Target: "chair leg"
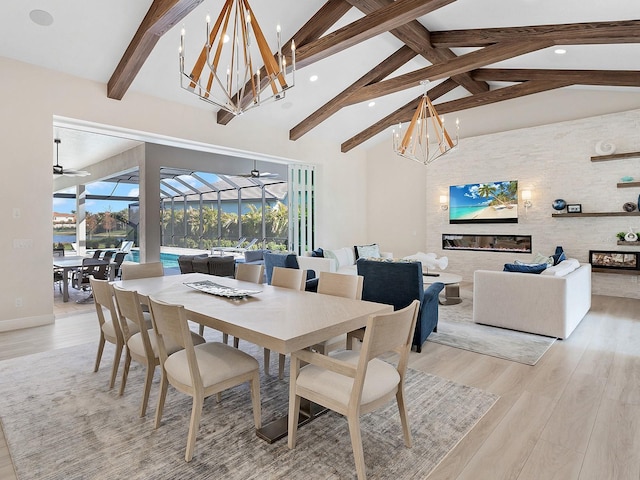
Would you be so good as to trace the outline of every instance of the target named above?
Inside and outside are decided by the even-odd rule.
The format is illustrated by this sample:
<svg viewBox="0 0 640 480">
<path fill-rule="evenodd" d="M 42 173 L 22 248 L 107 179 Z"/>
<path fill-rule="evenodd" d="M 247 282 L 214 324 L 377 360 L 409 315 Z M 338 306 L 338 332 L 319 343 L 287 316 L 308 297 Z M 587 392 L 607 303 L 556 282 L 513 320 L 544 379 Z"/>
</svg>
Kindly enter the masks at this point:
<svg viewBox="0 0 640 480">
<path fill-rule="evenodd" d="M 123 346 L 121 343 L 117 343 L 116 345 L 113 363 L 111 377 L 109 387 L 110 390 L 114 387 L 120 362 Z"/>
<path fill-rule="evenodd" d="M 187 447 L 185 455 L 185 459 L 188 463 L 192 459 L 196 441 L 203 404 L 204 398 L 196 394 L 193 398 L 193 404 L 187 443 Z"/>
<path fill-rule="evenodd" d="M 250 383 L 250 389 L 254 419 L 255 428 L 258 429 L 262 427 L 261 420 L 261 411 L 260 388 L 260 379 L 259 372 L 255 371 Z"/>
<path fill-rule="evenodd" d="M 141 408 L 140 417 L 144 417 L 146 414 L 150 392 L 151 387 L 154 374 L 155 370 L 155 365 L 147 365 L 147 369 L 146 374 L 144 390 Z"/>
<path fill-rule="evenodd" d="M 200 324 L 199 327 L 199 335 L 202 336 L 203 336 L 204 332 L 204 327 L 205 329 L 204 325 Z"/>
<path fill-rule="evenodd" d="M 279 354 L 279 365 L 278 376 L 281 381 L 284 377 L 285 362 L 286 356 L 283 354 Z"/>
<path fill-rule="evenodd" d="M 126 355 L 124 367 L 123 371 L 123 375 L 120 388 L 119 395 L 122 396 L 124 392 L 127 380 L 129 370 L 131 361 L 131 357 L 128 347 L 126 350 Z"/>
<path fill-rule="evenodd" d="M 361 435 L 359 416 L 355 415 L 348 415 L 348 421 L 350 434 L 355 463 L 357 476 L 358 480 L 366 480 L 366 471 Z"/>
<path fill-rule="evenodd" d="M 104 335 L 101 331 L 100 337 L 96 360 L 94 368 L 94 372 L 98 372 L 99 367 L 105 344 L 105 340 Z"/>
<path fill-rule="evenodd" d="M 167 393 L 168 387 L 168 381 L 164 369 L 162 370 L 160 390 L 158 398 L 158 402 L 156 410 L 155 420 L 155 424 L 154 428 L 158 428 L 160 424 L 163 413 L 164 405 Z"/>
<path fill-rule="evenodd" d="M 229 337 L 228 333 L 223 333 L 222 343 L 227 344 L 228 344 L 228 337 Z"/>
<path fill-rule="evenodd" d="M 396 395 L 397 402 L 402 426 L 405 446 L 410 449 L 412 445 L 412 437 L 407 415 L 406 404 L 404 400 L 404 395 L 403 388 L 399 388 L 399 389 Z"/>
<path fill-rule="evenodd" d="M 234 348 L 239 348 L 239 340 L 241 340 L 237 337 L 234 337 L 233 341 L 234 343 Z"/>
<path fill-rule="evenodd" d="M 270 352 L 270 350 L 266 348 L 264 348 L 264 371 L 266 375 L 269 375 Z"/>
</svg>

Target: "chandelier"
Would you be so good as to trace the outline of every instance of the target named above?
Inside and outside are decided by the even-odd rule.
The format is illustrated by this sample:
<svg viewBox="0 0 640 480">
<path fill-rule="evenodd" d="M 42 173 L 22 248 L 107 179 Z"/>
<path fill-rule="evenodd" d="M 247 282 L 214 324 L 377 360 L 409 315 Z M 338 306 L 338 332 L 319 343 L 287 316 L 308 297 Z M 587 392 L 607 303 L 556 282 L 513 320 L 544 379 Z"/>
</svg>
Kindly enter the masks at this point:
<svg viewBox="0 0 640 480">
<path fill-rule="evenodd" d="M 396 154 L 416 161 L 425 165 L 429 164 L 453 150 L 458 145 L 459 129 L 459 122 L 456 118 L 456 134 L 454 142 L 445 127 L 443 118 L 439 116 L 434 106 L 428 96 L 426 86 L 428 81 L 422 81 L 425 91 L 407 129 L 404 133 L 401 122 L 397 131 L 393 129 L 393 149 Z M 435 148 L 430 147 L 430 142 L 435 143 Z M 433 127 L 429 129 L 429 117 Z"/>
<path fill-rule="evenodd" d="M 295 85 L 295 42 L 291 40 L 291 59 L 292 81 L 290 86 L 286 80 L 287 63 L 286 56 L 282 53 L 280 25 L 277 26 L 277 54 L 273 54 L 267 42 L 247 0 L 226 0 L 222 10 L 212 28 L 209 15 L 206 19 L 206 41 L 190 74 L 184 70 L 185 28 L 181 32 L 179 55 L 181 87 L 197 95 L 201 99 L 235 115 L 239 115 L 269 100 L 279 100 L 285 97 L 285 91 Z M 252 61 L 252 54 L 258 53 L 262 61 L 262 69 Z M 202 73 L 207 67 L 208 73 Z"/>
</svg>

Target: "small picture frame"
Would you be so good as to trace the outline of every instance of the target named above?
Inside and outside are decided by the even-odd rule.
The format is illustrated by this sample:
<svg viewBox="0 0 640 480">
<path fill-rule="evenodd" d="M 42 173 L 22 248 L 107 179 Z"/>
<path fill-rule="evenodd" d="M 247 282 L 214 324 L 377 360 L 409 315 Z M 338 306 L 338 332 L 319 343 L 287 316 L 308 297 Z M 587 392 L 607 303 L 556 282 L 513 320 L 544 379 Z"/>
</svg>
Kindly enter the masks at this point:
<svg viewBox="0 0 640 480">
<path fill-rule="evenodd" d="M 582 208 L 581 204 L 567 204 L 567 213 L 582 213 Z"/>
</svg>

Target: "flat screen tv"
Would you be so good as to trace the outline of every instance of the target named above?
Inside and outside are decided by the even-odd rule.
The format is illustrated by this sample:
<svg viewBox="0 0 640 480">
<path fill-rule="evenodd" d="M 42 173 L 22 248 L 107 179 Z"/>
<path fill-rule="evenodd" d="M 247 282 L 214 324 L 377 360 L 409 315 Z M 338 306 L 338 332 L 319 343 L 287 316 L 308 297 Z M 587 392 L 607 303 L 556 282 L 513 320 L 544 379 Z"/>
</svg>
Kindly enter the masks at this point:
<svg viewBox="0 0 640 480">
<path fill-rule="evenodd" d="M 450 186 L 449 197 L 449 218 L 451 224 L 484 223 L 518 223 L 518 202 L 517 181 L 512 181 L 502 181 Z"/>
</svg>

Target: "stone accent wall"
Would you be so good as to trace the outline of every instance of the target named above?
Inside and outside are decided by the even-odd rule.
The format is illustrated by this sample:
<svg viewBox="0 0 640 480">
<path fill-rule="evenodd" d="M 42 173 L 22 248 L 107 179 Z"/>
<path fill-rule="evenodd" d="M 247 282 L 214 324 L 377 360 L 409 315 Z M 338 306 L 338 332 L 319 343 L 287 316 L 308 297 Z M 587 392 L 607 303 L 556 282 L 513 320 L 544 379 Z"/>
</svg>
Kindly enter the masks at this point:
<svg viewBox="0 0 640 480">
<path fill-rule="evenodd" d="M 640 232 L 640 217 L 610 217 L 552 218 L 552 213 L 558 213 L 550 206 L 555 198 L 562 198 L 568 203 L 582 204 L 582 212 L 619 212 L 625 202 L 638 202 L 640 187 L 618 189 L 616 185 L 624 175 L 640 182 L 640 157 L 603 162 L 591 162 L 590 157 L 596 155 L 595 144 L 602 140 L 616 144 L 616 153 L 640 152 L 640 109 L 625 112 L 460 140 L 459 149 L 427 166 L 427 251 L 449 256 L 449 272 L 461 274 L 465 281 L 473 281 L 473 271 L 480 269 L 501 270 L 504 263 L 511 263 L 515 258 L 530 262 L 537 251 L 550 256 L 558 245 L 562 245 L 568 256 L 588 263 L 590 249 L 603 250 L 640 251 L 640 247 L 617 246 L 616 232 L 632 229 Z M 517 179 L 519 190 L 531 189 L 533 206 L 525 213 L 523 202 L 519 202 L 519 222 L 515 224 L 495 224 L 449 225 L 448 212 L 440 210 L 439 195 L 449 195 L 449 185 L 500 181 Z M 516 255 L 512 253 L 441 250 L 441 233 L 532 235 L 532 255 Z M 593 294 L 640 298 L 637 275 L 593 273 Z"/>
</svg>

